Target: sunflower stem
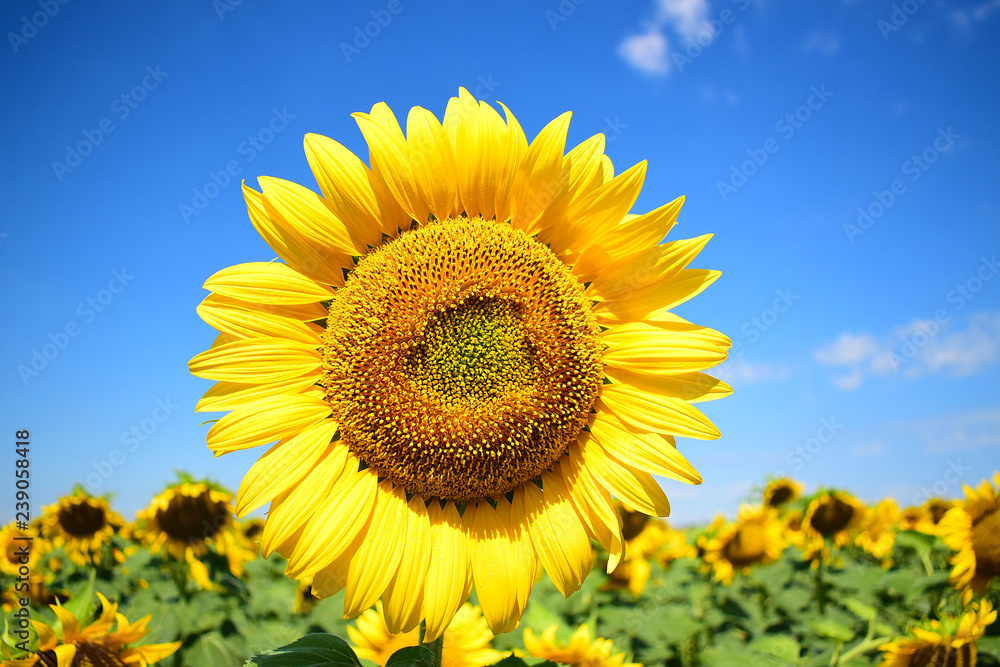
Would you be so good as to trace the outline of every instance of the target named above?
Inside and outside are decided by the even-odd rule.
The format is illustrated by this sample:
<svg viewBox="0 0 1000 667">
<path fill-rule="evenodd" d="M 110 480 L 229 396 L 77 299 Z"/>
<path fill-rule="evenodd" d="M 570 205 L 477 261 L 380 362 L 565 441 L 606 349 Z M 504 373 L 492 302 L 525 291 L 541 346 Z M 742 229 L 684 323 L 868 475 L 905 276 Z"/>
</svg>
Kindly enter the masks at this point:
<svg viewBox="0 0 1000 667">
<path fill-rule="evenodd" d="M 824 614 L 826 605 L 826 596 L 825 583 L 823 580 L 823 575 L 824 563 L 823 554 L 820 554 L 820 558 L 817 566 L 815 570 L 814 580 L 815 596 L 820 614 Z"/>
<path fill-rule="evenodd" d="M 420 643 L 431 651 L 434 657 L 434 662 L 433 667 L 441 667 L 442 663 L 443 645 L 443 633 L 434 641 L 427 643 L 424 640 L 426 632 L 426 622 L 421 620 L 419 633 L 420 639 Z"/>
<path fill-rule="evenodd" d="M 842 664 L 846 664 L 859 655 L 869 652 L 876 649 L 881 645 L 891 640 L 888 636 L 887 637 L 875 638 L 864 641 L 848 651 L 840 655 L 831 663 L 831 667 Z"/>
</svg>

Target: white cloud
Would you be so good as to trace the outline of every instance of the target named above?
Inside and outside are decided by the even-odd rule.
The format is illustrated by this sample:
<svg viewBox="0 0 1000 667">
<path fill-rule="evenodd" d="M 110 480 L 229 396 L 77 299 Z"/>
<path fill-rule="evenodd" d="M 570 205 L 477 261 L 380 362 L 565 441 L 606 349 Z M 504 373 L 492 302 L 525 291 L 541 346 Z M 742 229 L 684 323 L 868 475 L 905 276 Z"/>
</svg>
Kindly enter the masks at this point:
<svg viewBox="0 0 1000 667">
<path fill-rule="evenodd" d="M 618 47 L 618 55 L 632 67 L 648 74 L 657 75 L 666 75 L 669 71 L 668 50 L 669 42 L 663 34 L 657 31 L 652 31 L 647 33 L 628 36 Z"/>
<path fill-rule="evenodd" d="M 1000 409 L 949 415 L 930 419 L 918 420 L 901 425 L 899 430 L 925 440 L 925 453 L 939 453 L 1000 446 Z"/>
<path fill-rule="evenodd" d="M 839 389 L 850 390 L 860 387 L 866 377 L 898 373 L 908 379 L 940 374 L 958 377 L 974 374 L 996 363 L 1000 358 L 1000 313 L 980 313 L 969 318 L 965 329 L 955 331 L 950 316 L 942 321 L 930 320 L 915 320 L 906 325 L 900 326 L 880 338 L 868 333 L 843 333 L 837 340 L 814 351 L 813 356 L 818 363 L 839 368 L 842 372 L 833 378 L 833 382 Z"/>
<path fill-rule="evenodd" d="M 669 51 L 670 39 L 667 35 L 668 31 L 686 42 L 694 39 L 700 32 L 707 30 L 712 34 L 708 16 L 708 0 L 656 0 L 656 12 L 653 19 L 642 32 L 628 36 L 622 41 L 617 50 L 618 55 L 632 67 L 646 74 L 660 76 L 666 76 L 670 71 Z"/>
<path fill-rule="evenodd" d="M 884 443 L 880 440 L 876 440 L 869 443 L 857 445 L 851 448 L 850 452 L 853 457 L 858 458 L 867 458 L 875 456 L 884 452 L 885 448 Z"/>
<path fill-rule="evenodd" d="M 854 334 L 845 332 L 834 342 L 814 352 L 814 357 L 818 362 L 828 365 L 842 365 L 859 364 L 877 352 L 879 346 L 877 340 L 869 334 Z"/>
<path fill-rule="evenodd" d="M 733 385 L 742 385 L 763 382 L 775 382 L 787 380 L 789 374 L 788 368 L 778 367 L 768 363 L 758 363 L 750 362 L 743 358 L 735 358 L 717 367 L 712 374 L 727 383 Z"/>
</svg>

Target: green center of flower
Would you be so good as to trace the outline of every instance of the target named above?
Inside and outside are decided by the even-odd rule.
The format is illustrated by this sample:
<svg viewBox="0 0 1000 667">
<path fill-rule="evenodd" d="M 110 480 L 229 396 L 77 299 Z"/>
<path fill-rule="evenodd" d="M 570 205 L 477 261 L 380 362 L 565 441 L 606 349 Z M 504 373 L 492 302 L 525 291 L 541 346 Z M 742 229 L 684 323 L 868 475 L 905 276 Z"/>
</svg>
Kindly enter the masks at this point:
<svg viewBox="0 0 1000 667">
<path fill-rule="evenodd" d="M 439 313 L 430 313 L 422 341 L 412 356 L 412 374 L 418 384 L 425 387 L 444 404 L 456 405 L 470 403 L 495 405 L 511 392 L 533 381 L 533 350 L 525 335 L 523 319 L 523 307 L 519 304 L 495 298 L 468 301 Z"/>
<path fill-rule="evenodd" d="M 60 509 L 58 515 L 58 521 L 63 530 L 70 535 L 77 538 L 83 538 L 90 537 L 105 526 L 106 516 L 103 509 L 93 505 L 89 502 L 85 501 L 66 506 Z"/>
<path fill-rule="evenodd" d="M 971 539 L 976 561 L 976 576 L 996 577 L 1000 576 L 1000 509 L 995 509 L 979 518 L 972 526 Z"/>
<path fill-rule="evenodd" d="M 819 504 L 810 518 L 811 527 L 825 537 L 829 537 L 845 529 L 855 517 L 855 510 L 853 506 L 834 496 L 831 496 Z"/>
<path fill-rule="evenodd" d="M 365 464 L 413 493 L 464 502 L 497 497 L 534 478 L 552 465 L 581 431 L 603 380 L 600 333 L 581 284 L 548 248 L 502 222 L 461 218 L 433 222 L 405 233 L 362 258 L 330 304 L 323 350 L 323 387 L 344 441 Z"/>
</svg>

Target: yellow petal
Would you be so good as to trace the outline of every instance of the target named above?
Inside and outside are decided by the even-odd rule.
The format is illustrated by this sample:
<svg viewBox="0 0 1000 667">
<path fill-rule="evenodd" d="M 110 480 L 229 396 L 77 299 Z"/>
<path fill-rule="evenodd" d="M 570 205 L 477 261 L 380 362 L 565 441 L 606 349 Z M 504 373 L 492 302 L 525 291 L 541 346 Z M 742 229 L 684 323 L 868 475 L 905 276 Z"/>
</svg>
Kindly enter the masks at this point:
<svg viewBox="0 0 1000 667">
<path fill-rule="evenodd" d="M 265 384 L 249 384 L 230 382 L 218 382 L 209 389 L 196 405 L 196 411 L 205 412 L 215 412 L 228 411 L 255 402 L 260 399 L 280 395 L 299 394 L 319 398 L 325 395 L 321 387 L 316 384 L 318 377 L 307 375 Z"/>
<path fill-rule="evenodd" d="M 696 408 L 685 401 L 667 396 L 652 394 L 621 383 L 602 386 L 601 396 L 598 400 L 599 409 L 607 409 L 614 413 L 626 426 L 635 431 L 650 433 L 663 433 L 702 439 L 715 439 L 720 437 L 720 433 L 707 417 Z"/>
<path fill-rule="evenodd" d="M 286 491 L 301 480 L 328 447 L 337 431 L 337 424 L 331 420 L 325 420 L 317 424 L 306 428 L 300 432 L 278 443 L 262 456 L 250 469 L 243 478 L 236 499 L 235 508 L 237 515 L 241 518 Z"/>
<path fill-rule="evenodd" d="M 425 223 L 429 210 L 427 202 L 422 199 L 417 189 L 413 171 L 409 162 L 407 146 L 394 116 L 386 108 L 376 114 L 374 107 L 372 114 L 357 113 L 353 114 L 363 135 L 368 143 L 372 172 L 386 188 L 391 196 L 406 213 L 414 220 Z M 373 187 L 377 185 L 373 180 Z"/>
<path fill-rule="evenodd" d="M 474 509 L 471 504 L 467 507 L 464 517 L 468 533 L 471 537 L 471 566 L 478 598 L 485 618 L 494 634 L 501 634 L 517 615 L 517 587 L 514 578 L 513 565 L 515 555 L 511 539 L 497 511 L 483 500 Z"/>
<path fill-rule="evenodd" d="M 151 644 L 133 648 L 128 650 L 128 653 L 134 653 L 141 657 L 146 663 L 150 665 L 171 655 L 179 649 L 183 642 L 181 640 L 169 643 Z M 122 657 L 120 653 L 119 657 Z"/>
<path fill-rule="evenodd" d="M 495 209 L 497 220 L 504 221 L 511 219 L 514 212 L 514 200 L 512 196 L 515 181 L 527 150 L 527 141 L 521 126 L 507 107 L 500 102 L 506 116 L 506 122 L 502 132 L 501 167 L 497 172 L 497 180 L 495 194 Z M 484 119 L 488 112 L 483 107 Z"/>
<path fill-rule="evenodd" d="M 339 143 L 325 136 L 309 133 L 304 137 L 304 147 L 307 158 L 324 198 L 324 202 L 344 224 L 353 239 L 360 244 L 374 246 L 380 241 L 382 229 L 376 199 L 370 184 L 370 170 L 355 154 Z"/>
<path fill-rule="evenodd" d="M 588 295 L 607 301 L 626 301 L 638 293 L 677 275 L 694 259 L 711 238 L 711 233 L 699 237 L 674 241 L 659 245 L 645 248 L 635 253 L 630 254 L 617 261 L 611 261 L 609 256 L 601 259 L 606 261 L 593 279 L 593 283 L 588 289 Z M 580 259 L 590 256 L 592 248 L 588 248 Z"/>
<path fill-rule="evenodd" d="M 62 644 L 54 649 L 57 663 L 56 667 L 72 667 L 77 651 L 77 647 L 73 644 Z"/>
<path fill-rule="evenodd" d="M 266 558 L 285 542 L 316 512 L 319 505 L 327 496 L 333 485 L 337 483 L 344 474 L 349 451 L 347 445 L 340 440 L 331 444 L 318 463 L 301 481 L 289 490 L 281 494 L 272 501 L 262 535 L 261 544 L 262 555 Z"/>
<path fill-rule="evenodd" d="M 570 499 L 562 475 L 547 471 L 542 474 L 543 490 L 530 483 L 522 485 L 524 489 L 525 511 L 529 518 L 529 532 L 532 544 L 543 566 L 557 588 L 566 597 L 579 589 L 592 566 L 593 556 L 589 538 Z"/>
<path fill-rule="evenodd" d="M 558 193 L 566 185 L 560 178 L 563 171 L 563 159 L 566 137 L 572 112 L 566 112 L 550 122 L 539 133 L 528 149 L 521 164 L 511 190 L 512 208 L 512 226 L 530 234 L 536 231 L 534 223 L 555 198 Z"/>
<path fill-rule="evenodd" d="M 396 573 L 386 590 L 382 599 L 386 625 L 390 633 L 396 634 L 413 630 L 418 624 L 420 620 L 423 593 L 432 551 L 429 515 L 424 500 L 419 494 L 415 494 L 407 505 L 407 527 L 403 553 Z"/>
<path fill-rule="evenodd" d="M 629 430 L 612 415 L 599 411 L 590 427 L 591 436 L 601 447 L 607 453 L 617 460 L 653 474 L 672 478 L 690 484 L 701 484 L 702 477 L 667 437 L 654 433 L 636 433 Z"/>
<path fill-rule="evenodd" d="M 407 120 L 407 153 L 417 190 L 421 199 L 429 205 L 430 212 L 440 221 L 460 212 L 455 210 L 455 204 L 458 200 L 458 188 L 455 156 L 444 129 L 433 114 L 428 110 L 418 106 L 410 109 Z"/>
<path fill-rule="evenodd" d="M 226 452 L 249 448 L 279 440 L 291 436 L 319 423 L 330 416 L 330 405 L 321 398 L 298 394 L 271 397 L 262 399 L 253 404 L 242 406 L 224 417 L 214 424 L 207 434 L 208 449 L 217 452 Z"/>
<path fill-rule="evenodd" d="M 50 650 L 55 647 L 58 642 L 58 637 L 54 629 L 50 626 L 44 623 L 30 619 L 31 624 L 35 629 L 38 635 L 39 643 L 39 651 L 45 651 Z"/>
<path fill-rule="evenodd" d="M 497 498 L 497 511 L 506 526 L 511 541 L 514 558 L 511 562 L 511 572 L 516 590 L 516 612 L 515 621 L 519 621 L 525 610 L 534 584 L 541 575 L 541 565 L 530 537 L 528 525 L 530 520 L 525 509 L 524 490 L 517 487 L 512 493 L 512 498 L 509 503 L 505 497 Z M 508 625 L 508 631 L 514 628 Z"/>
<path fill-rule="evenodd" d="M 606 488 L 620 501 L 633 510 L 655 516 L 668 516 L 670 511 L 669 503 L 661 487 L 650 474 L 613 459 L 606 454 L 587 433 L 582 433 L 580 437 L 583 463 Z"/>
<path fill-rule="evenodd" d="M 221 332 L 230 334 L 237 339 L 260 337 L 282 338 L 312 344 L 316 347 L 322 346 L 318 328 L 299 320 L 266 313 L 241 301 L 216 294 L 209 294 L 196 309 L 198 313 L 204 321 Z"/>
<path fill-rule="evenodd" d="M 607 490 L 597 481 L 590 470 L 583 464 L 582 449 L 577 443 L 571 443 L 567 457 L 561 467 L 570 496 L 579 514 L 590 526 L 593 535 L 609 553 L 608 573 L 614 571 L 624 555 L 624 540 L 622 534 L 622 521 Z"/>
<path fill-rule="evenodd" d="M 601 319 L 602 323 L 613 320 L 622 321 L 632 321 L 639 320 L 656 311 L 674 308 L 698 295 L 717 280 L 721 276 L 721 272 L 712 270 L 689 270 L 667 277 L 656 281 L 638 290 L 617 296 L 613 299 L 603 299 L 593 307 L 593 312 Z M 597 290 L 588 296 L 598 297 Z"/>
<path fill-rule="evenodd" d="M 251 221 L 257 231 L 273 250 L 294 270 L 321 285 L 344 285 L 344 270 L 353 266 L 353 261 L 344 248 L 309 236 L 303 229 L 286 221 L 277 213 L 272 205 L 269 210 L 263 195 L 243 183 L 243 191 Z"/>
<path fill-rule="evenodd" d="M 60 622 L 62 630 L 62 640 L 65 644 L 71 642 L 79 636 L 80 632 L 80 626 L 78 621 L 74 614 L 65 608 L 58 605 L 50 605 Z"/>
<path fill-rule="evenodd" d="M 452 143 L 455 157 L 457 184 L 464 209 L 469 216 L 481 215 L 490 218 L 482 208 L 487 208 L 492 213 L 494 205 L 492 198 L 493 193 L 490 189 L 488 205 L 484 207 L 486 197 L 480 186 L 484 181 L 481 171 L 480 150 L 495 151 L 499 149 L 498 144 L 481 143 L 481 114 L 479 105 L 466 89 L 460 88 L 459 95 L 454 104 L 449 104 L 449 109 L 453 109 L 454 122 Z"/>
<path fill-rule="evenodd" d="M 733 389 L 726 383 L 705 373 L 697 372 L 663 375 L 650 374 L 645 370 L 635 371 L 606 366 L 605 375 L 612 380 L 622 384 L 627 384 L 648 392 L 675 397 L 692 403 L 718 399 L 730 395 Z"/>
<path fill-rule="evenodd" d="M 374 500 L 378 477 L 370 468 L 362 471 L 349 471 L 335 483 L 330 491 L 315 507 L 305 526 L 300 538 L 288 560 L 285 574 L 296 579 L 315 574 L 343 552 L 354 540 L 359 531 L 366 528 L 374 508 Z"/>
<path fill-rule="evenodd" d="M 321 357 L 314 347 L 298 342 L 267 338 L 258 338 L 234 341 L 215 347 L 196 356 L 189 363 L 189 371 L 199 377 L 217 380 L 244 383 L 272 383 L 304 375 L 318 368 L 321 363 Z"/>
<path fill-rule="evenodd" d="M 372 606 L 385 590 L 398 569 L 404 546 L 408 517 L 405 488 L 395 485 L 387 478 L 379 484 L 376 490 L 374 511 L 367 529 L 367 539 L 363 540 L 349 563 L 344 604 L 344 618 L 357 616 Z"/>
<path fill-rule="evenodd" d="M 331 289 L 324 287 L 284 264 L 261 262 L 249 262 L 228 267 L 217 272 L 204 282 L 204 287 L 220 294 L 245 301 L 276 304 L 303 304 L 331 299 L 334 293 Z"/>
<path fill-rule="evenodd" d="M 608 347 L 603 356 L 604 363 L 608 366 L 652 375 L 677 374 L 703 370 L 724 361 L 731 343 L 727 337 L 712 329 L 679 323 L 658 323 L 632 322 L 612 326 L 602 334 L 602 340 Z"/>
<path fill-rule="evenodd" d="M 567 250 L 579 253 L 620 222 L 635 202 L 643 185 L 646 169 L 646 161 L 642 161 L 609 182 L 602 185 L 585 197 L 571 205 L 568 214 L 568 219 L 572 224 L 565 227 L 563 235 L 546 238 L 553 252 L 560 254 Z"/>
<path fill-rule="evenodd" d="M 424 585 L 422 612 L 426 625 L 424 641 L 428 643 L 440 637 L 448 627 L 456 612 L 464 601 L 463 594 L 468 576 L 469 564 L 469 550 L 466 536 L 463 531 L 462 521 L 457 509 L 452 501 L 448 501 L 443 509 L 438 501 L 434 499 L 428 507 L 431 539 L 431 555 Z"/>
</svg>

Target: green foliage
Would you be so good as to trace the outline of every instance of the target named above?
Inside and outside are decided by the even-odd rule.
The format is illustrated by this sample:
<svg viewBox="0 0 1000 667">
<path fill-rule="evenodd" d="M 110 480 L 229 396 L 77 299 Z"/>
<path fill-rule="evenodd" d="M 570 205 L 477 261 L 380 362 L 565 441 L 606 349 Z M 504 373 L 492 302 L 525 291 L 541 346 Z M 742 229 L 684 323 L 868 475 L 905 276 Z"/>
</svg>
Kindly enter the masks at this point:
<svg viewBox="0 0 1000 667">
<path fill-rule="evenodd" d="M 344 640 L 334 635 L 324 633 L 308 634 L 287 645 L 272 651 L 266 651 L 253 657 L 246 661 L 245 667 L 361 667 L 361 663 L 352 649 Z M 419 664 L 402 661 L 396 665 L 400 667 Z M 205 664 L 227 664 L 210 662 Z"/>
</svg>

